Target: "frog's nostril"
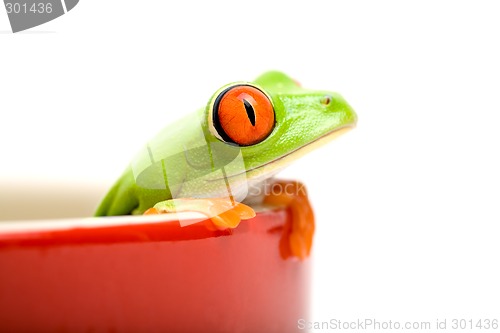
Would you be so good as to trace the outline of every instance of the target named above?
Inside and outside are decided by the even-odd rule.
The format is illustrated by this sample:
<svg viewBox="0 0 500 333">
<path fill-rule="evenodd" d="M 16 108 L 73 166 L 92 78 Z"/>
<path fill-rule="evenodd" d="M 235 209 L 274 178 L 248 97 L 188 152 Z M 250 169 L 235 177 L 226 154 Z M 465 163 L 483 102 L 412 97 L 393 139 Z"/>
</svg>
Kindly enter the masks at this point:
<svg viewBox="0 0 500 333">
<path fill-rule="evenodd" d="M 332 100 L 332 97 L 328 95 L 324 95 L 326 96 L 322 97 L 320 102 L 324 105 L 329 105 Z"/>
</svg>

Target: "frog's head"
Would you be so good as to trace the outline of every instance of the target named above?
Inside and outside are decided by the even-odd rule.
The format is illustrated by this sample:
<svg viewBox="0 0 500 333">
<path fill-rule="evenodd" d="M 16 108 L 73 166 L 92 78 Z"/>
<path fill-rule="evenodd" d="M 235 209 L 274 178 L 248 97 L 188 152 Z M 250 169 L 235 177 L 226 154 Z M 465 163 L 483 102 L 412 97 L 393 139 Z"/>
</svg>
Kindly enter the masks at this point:
<svg viewBox="0 0 500 333">
<path fill-rule="evenodd" d="M 283 73 L 274 71 L 265 73 L 253 82 L 238 82 L 224 86 L 212 96 L 204 114 L 206 120 L 207 136 L 208 141 L 217 141 L 237 147 L 241 151 L 245 164 L 247 176 L 253 179 L 267 178 L 297 158 L 356 126 L 357 117 L 354 111 L 340 95 L 334 92 L 303 89 L 298 83 Z"/>
</svg>

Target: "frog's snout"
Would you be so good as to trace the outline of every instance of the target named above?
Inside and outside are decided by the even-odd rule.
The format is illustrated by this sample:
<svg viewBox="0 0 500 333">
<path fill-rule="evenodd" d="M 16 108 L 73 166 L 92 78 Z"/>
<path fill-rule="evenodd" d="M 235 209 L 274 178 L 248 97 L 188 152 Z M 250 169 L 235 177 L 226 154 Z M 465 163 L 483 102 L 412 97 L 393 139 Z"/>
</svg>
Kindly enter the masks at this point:
<svg viewBox="0 0 500 333">
<path fill-rule="evenodd" d="M 336 114 L 341 120 L 341 127 L 355 127 L 359 118 L 353 108 L 345 101 L 343 97 L 335 93 L 330 94 L 326 94 L 320 99 L 320 103 L 324 105 L 329 111 Z"/>
<path fill-rule="evenodd" d="M 348 126 L 353 127 L 354 127 L 357 125 L 358 117 L 356 113 L 353 109 L 349 107 L 349 110 L 347 114 Z"/>
</svg>

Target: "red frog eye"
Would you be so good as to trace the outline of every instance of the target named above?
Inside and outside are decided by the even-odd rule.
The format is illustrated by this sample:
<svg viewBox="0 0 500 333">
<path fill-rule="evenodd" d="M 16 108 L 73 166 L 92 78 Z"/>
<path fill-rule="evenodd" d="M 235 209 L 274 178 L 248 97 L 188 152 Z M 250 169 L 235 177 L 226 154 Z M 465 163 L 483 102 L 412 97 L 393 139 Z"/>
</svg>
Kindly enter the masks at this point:
<svg viewBox="0 0 500 333">
<path fill-rule="evenodd" d="M 218 95 L 214 103 L 212 113 L 214 127 L 218 134 L 224 141 L 234 143 L 241 146 L 247 146 L 256 144 L 264 140 L 272 132 L 275 122 L 275 115 L 273 106 L 268 96 L 259 89 L 250 85 L 241 84 L 227 88 Z"/>
</svg>

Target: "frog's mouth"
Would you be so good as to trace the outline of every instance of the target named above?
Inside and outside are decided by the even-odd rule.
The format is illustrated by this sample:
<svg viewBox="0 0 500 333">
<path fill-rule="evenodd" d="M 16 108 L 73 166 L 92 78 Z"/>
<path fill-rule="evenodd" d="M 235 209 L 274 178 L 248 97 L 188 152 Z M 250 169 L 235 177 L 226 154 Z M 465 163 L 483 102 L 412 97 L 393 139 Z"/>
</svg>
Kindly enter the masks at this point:
<svg viewBox="0 0 500 333">
<path fill-rule="evenodd" d="M 275 174 L 285 167 L 306 154 L 331 141 L 341 135 L 356 127 L 353 125 L 348 125 L 334 130 L 314 140 L 309 143 L 290 152 L 280 157 L 259 166 L 234 175 L 228 177 L 240 176 L 244 173 L 246 173 L 248 179 L 256 180 L 268 178 Z"/>
</svg>

